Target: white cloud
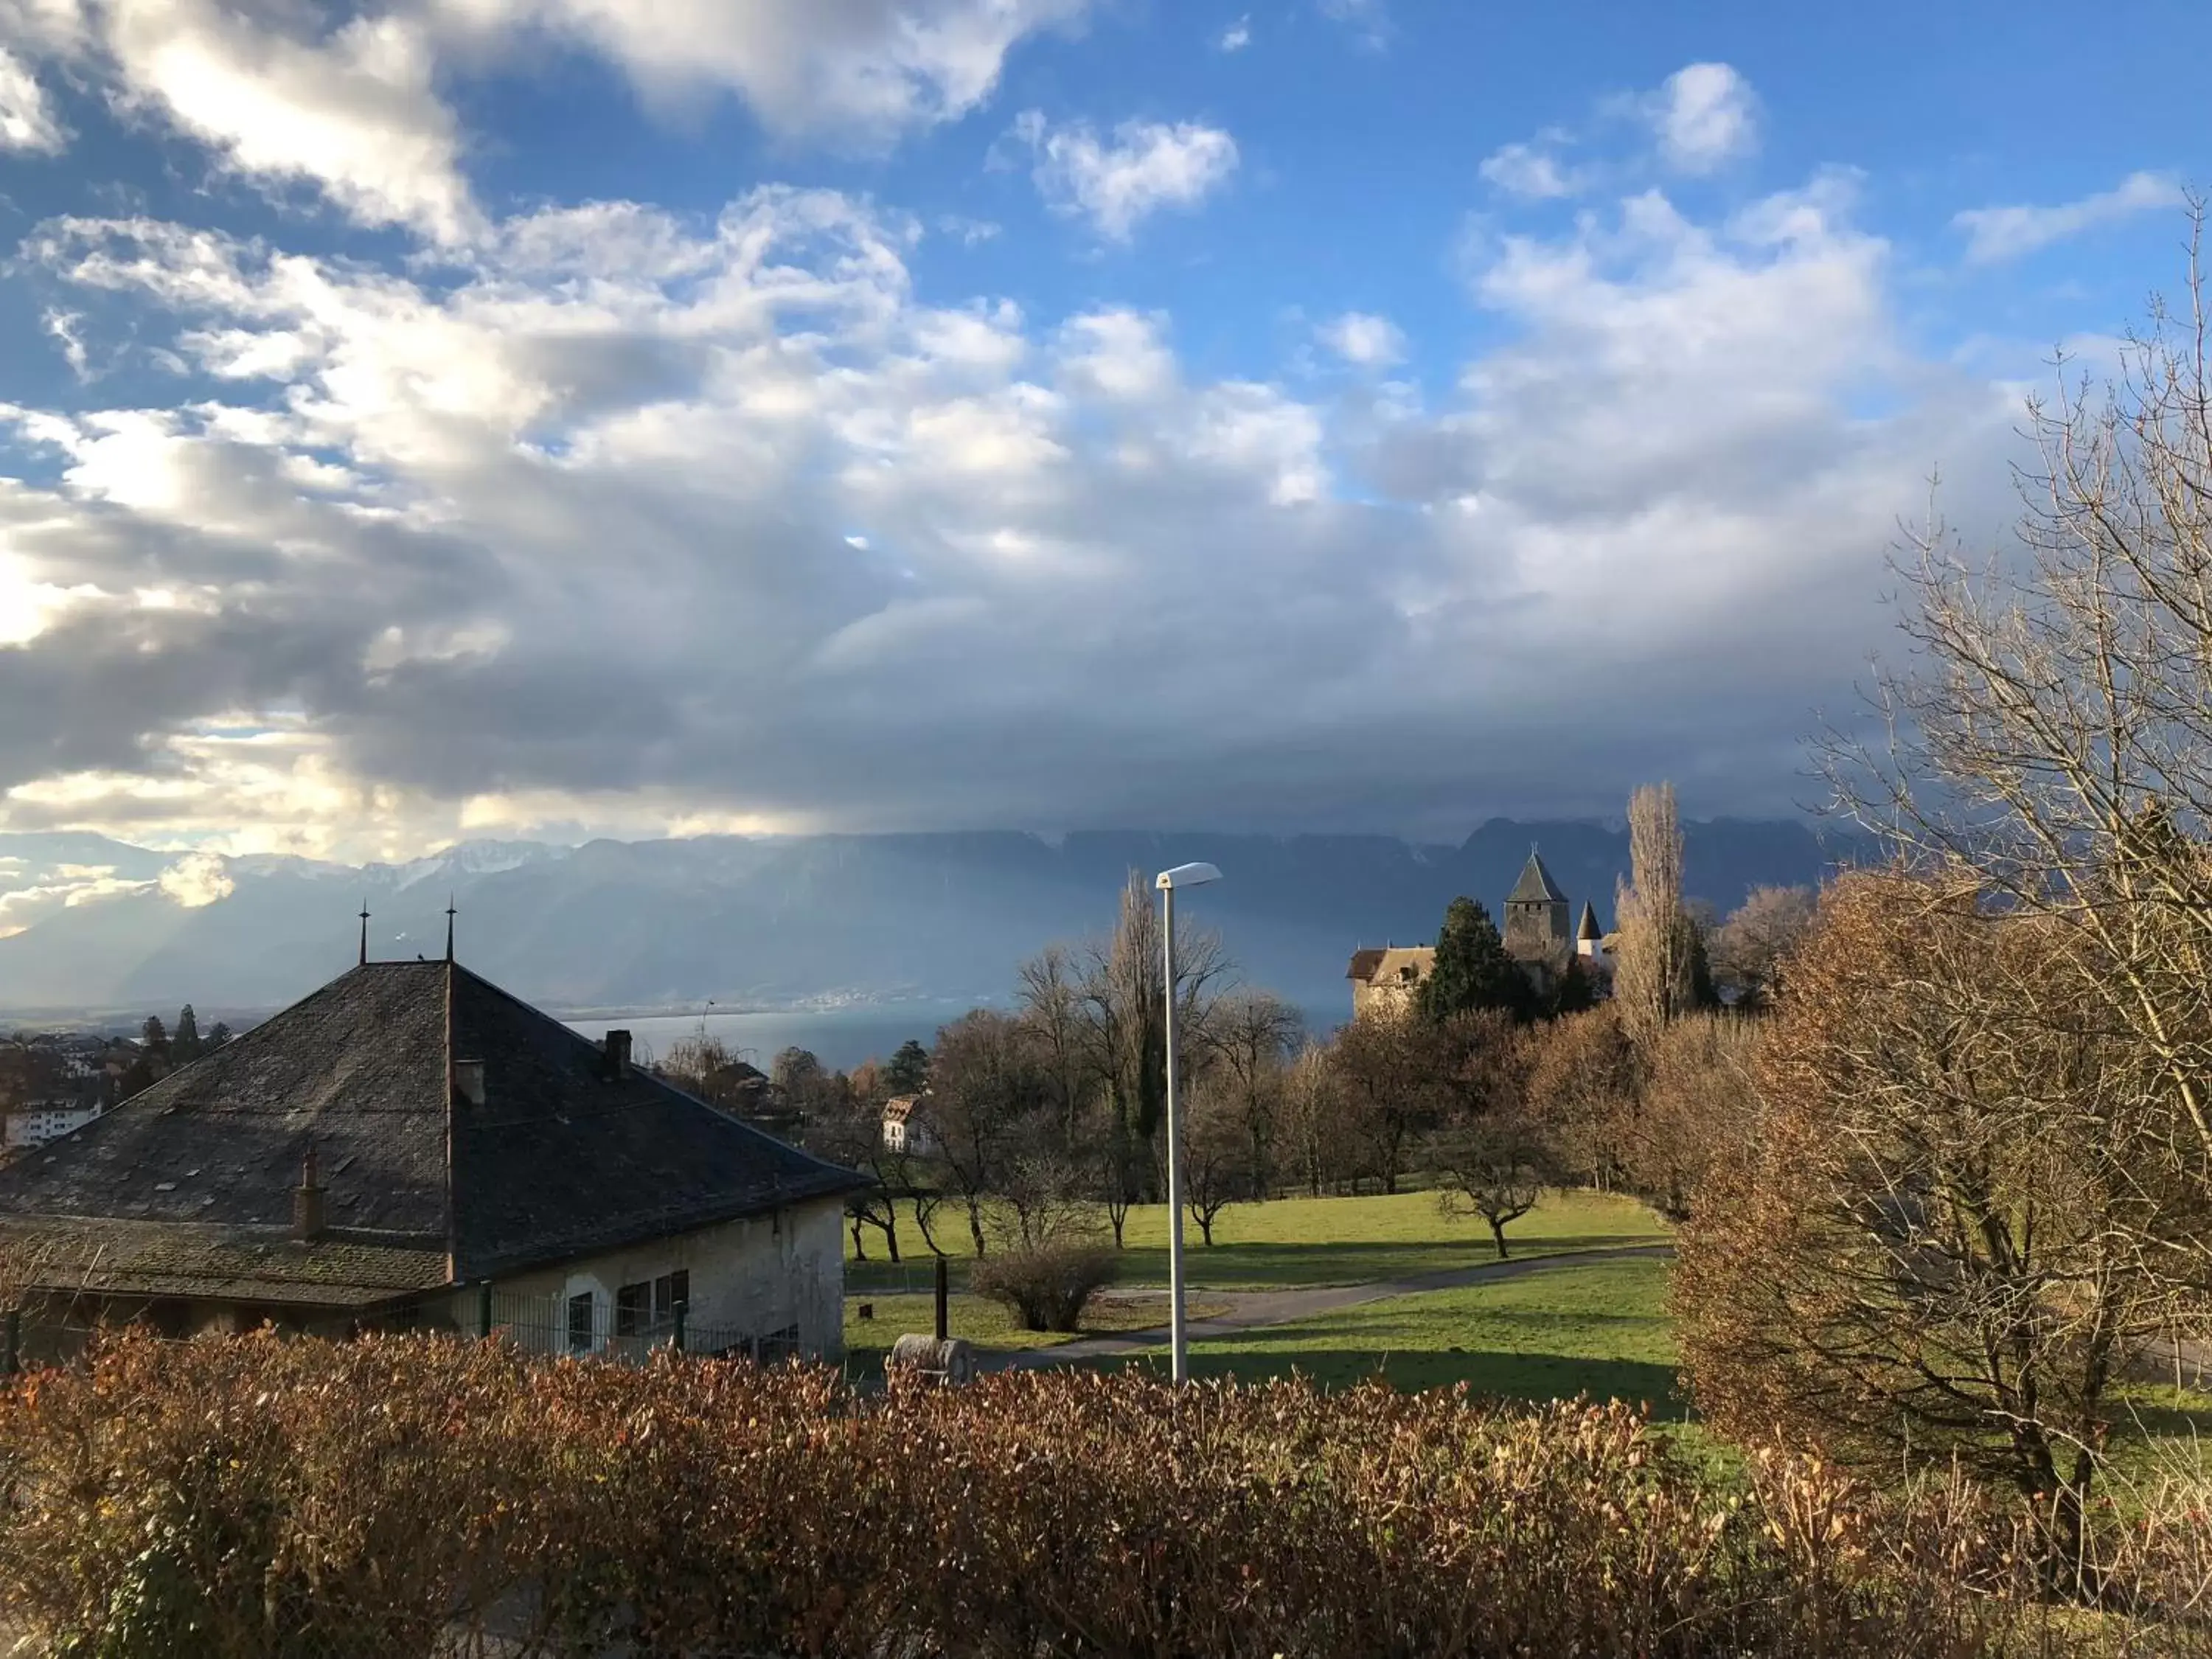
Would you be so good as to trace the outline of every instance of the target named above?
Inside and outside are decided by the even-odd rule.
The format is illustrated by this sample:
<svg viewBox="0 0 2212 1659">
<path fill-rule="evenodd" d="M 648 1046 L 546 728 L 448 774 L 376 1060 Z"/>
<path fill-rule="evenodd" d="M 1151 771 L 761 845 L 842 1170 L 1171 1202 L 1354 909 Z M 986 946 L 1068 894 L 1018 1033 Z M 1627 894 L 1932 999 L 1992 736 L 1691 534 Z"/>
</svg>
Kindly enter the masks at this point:
<svg viewBox="0 0 2212 1659">
<path fill-rule="evenodd" d="M 1848 180 L 1825 179 L 1706 223 L 1650 191 L 1550 236 L 1502 236 L 1471 290 L 1503 334 L 1439 399 L 1306 394 L 1296 381 L 1209 376 L 1178 356 L 1173 318 L 1118 307 L 1034 317 L 995 297 L 918 292 L 910 222 L 836 192 L 761 189 L 705 222 L 637 206 L 553 210 L 495 228 L 431 272 L 386 271 L 147 221 L 45 225 L 21 254 L 50 292 L 77 286 L 95 361 L 120 337 L 176 356 L 189 374 L 172 407 L 5 410 L 53 464 L 0 484 L 0 618 L 30 617 L 0 659 L 0 823 L 103 828 L 136 840 L 396 857 L 470 830 L 1234 822 L 1460 830 L 1475 811 L 1603 811 L 1636 775 L 1674 775 L 1714 811 L 1784 805 L 1795 738 L 1886 630 L 1881 561 L 1929 469 L 2001 478 L 2014 408 L 1985 381 L 1914 361 L 1893 325 L 1887 246 L 1858 226 Z M 1384 319 L 1350 314 L 1323 331 L 1370 365 L 1405 349 Z"/>
<path fill-rule="evenodd" d="M 1389 42 L 1391 27 L 1385 0 L 1316 0 L 1316 7 L 1322 15 L 1352 28 L 1364 46 L 1378 51 Z"/>
<path fill-rule="evenodd" d="M 1695 174 L 1706 173 L 1755 151 L 1758 143 L 1757 103 L 1748 82 L 1730 65 L 1713 61 L 1692 64 L 1669 76 L 1650 106 L 1662 156 L 1678 171 Z"/>
<path fill-rule="evenodd" d="M 1243 50 L 1250 44 L 1252 34 L 1249 15 L 1245 13 L 1223 32 L 1217 40 L 1217 49 L 1226 53 L 1233 53 Z"/>
<path fill-rule="evenodd" d="M 1516 141 L 1505 145 L 1481 161 L 1478 171 L 1485 180 L 1513 196 L 1533 199 L 1564 198 L 1581 189 L 1581 179 L 1547 148 Z"/>
<path fill-rule="evenodd" d="M 1954 216 L 1953 224 L 1968 235 L 1967 259 L 1975 264 L 1995 263 L 2014 258 L 2142 211 L 2179 208 L 2186 199 L 2179 185 L 2171 176 L 2139 171 L 2130 175 L 2113 189 L 2055 206 L 2015 205 L 1964 210 Z"/>
<path fill-rule="evenodd" d="M 1349 363 L 1365 368 L 1385 368 L 1403 359 L 1406 342 L 1402 332 L 1389 318 L 1350 311 L 1317 330 L 1322 343 Z"/>
<path fill-rule="evenodd" d="M 46 152 L 59 151 L 67 137 L 49 107 L 43 90 L 29 67 L 21 60 L 0 46 L 0 150 L 10 149 Z"/>
<path fill-rule="evenodd" d="M 588 42 L 626 69 L 643 87 L 659 94 L 717 84 L 739 90 L 766 125 L 786 134 L 878 144 L 911 129 L 956 118 L 982 105 L 994 88 L 1009 51 L 1039 30 L 1078 22 L 1089 0 L 815 0 L 804 5 L 695 0 L 427 0 L 443 30 L 495 52 L 505 35 L 531 27 Z"/>
<path fill-rule="evenodd" d="M 162 871 L 158 879 L 160 890 L 183 908 L 196 908 L 216 903 L 230 896 L 236 887 L 222 858 L 210 852 L 191 854 Z"/>
<path fill-rule="evenodd" d="M 995 222 L 975 219 L 962 215 L 941 215 L 936 222 L 939 230 L 961 242 L 962 246 L 972 247 L 995 239 L 1002 233 L 1002 227 Z"/>
<path fill-rule="evenodd" d="M 209 145 L 231 168 L 258 180 L 310 180 L 351 215 L 368 224 L 408 224 L 447 241 L 469 234 L 478 220 L 459 167 L 459 143 L 455 119 L 433 92 L 431 43 L 419 25 L 397 15 L 358 17 L 323 38 L 283 33 L 207 0 L 109 0 L 99 13 L 101 46 L 113 61 L 125 106 L 155 113 Z"/>
<path fill-rule="evenodd" d="M 1238 148 L 1228 132 L 1194 123 L 1123 122 L 1115 129 L 1112 141 L 1103 141 L 1091 126 L 1078 123 L 1054 129 L 1039 112 L 1030 110 L 1018 118 L 1014 132 L 1036 155 L 1034 177 L 1041 192 L 1055 211 L 1086 218 L 1103 236 L 1126 241 L 1141 221 L 1164 208 L 1189 210 L 1225 184 L 1238 166 Z"/>
</svg>

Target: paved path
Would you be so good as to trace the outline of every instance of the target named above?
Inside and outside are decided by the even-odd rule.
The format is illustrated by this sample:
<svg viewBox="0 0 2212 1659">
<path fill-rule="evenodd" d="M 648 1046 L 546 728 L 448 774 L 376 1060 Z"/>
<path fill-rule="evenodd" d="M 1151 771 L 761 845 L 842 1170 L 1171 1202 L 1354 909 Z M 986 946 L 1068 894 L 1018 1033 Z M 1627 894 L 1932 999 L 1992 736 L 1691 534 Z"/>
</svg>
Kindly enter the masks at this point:
<svg viewBox="0 0 2212 1659">
<path fill-rule="evenodd" d="M 1188 1293 L 1193 1299 L 1228 1304 L 1219 1316 L 1190 1322 L 1186 1331 L 1192 1342 L 1266 1327 L 1295 1323 L 1346 1307 L 1374 1301 L 1520 1277 L 1528 1273 L 1601 1261 L 1672 1258 L 1674 1247 L 1663 1243 L 1530 1255 L 1358 1284 L 1243 1292 L 1198 1290 Z M 1099 1334 L 1048 1347 L 977 1355 L 983 1369 L 1018 1369 L 1093 1360 L 1160 1346 L 1166 1339 L 1165 1322 L 1145 1329 Z"/>
</svg>

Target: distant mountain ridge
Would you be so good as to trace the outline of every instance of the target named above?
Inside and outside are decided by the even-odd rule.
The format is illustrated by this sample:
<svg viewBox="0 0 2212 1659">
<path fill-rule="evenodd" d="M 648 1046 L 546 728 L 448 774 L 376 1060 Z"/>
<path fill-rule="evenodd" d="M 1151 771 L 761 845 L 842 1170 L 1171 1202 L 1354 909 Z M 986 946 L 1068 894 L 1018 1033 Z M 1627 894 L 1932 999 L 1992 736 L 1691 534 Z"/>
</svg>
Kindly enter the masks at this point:
<svg viewBox="0 0 2212 1659">
<path fill-rule="evenodd" d="M 1001 831 L 592 842 L 576 847 L 473 841 L 406 864 L 356 866 L 285 856 L 185 859 L 90 836 L 0 835 L 0 926 L 21 929 L 0 940 L 0 1012 L 170 1007 L 189 997 L 203 1007 L 262 1008 L 285 1005 L 354 961 L 361 905 L 371 909 L 371 953 L 385 957 L 441 954 L 448 894 L 457 907 L 459 954 L 481 974 L 553 1008 L 777 1006 L 915 999 L 1005 999 L 1019 961 L 1052 942 L 1087 938 L 1109 926 L 1124 877 L 1195 859 L 1218 864 L 1226 879 L 1194 898 L 1184 915 L 1219 930 L 1249 979 L 1316 1006 L 1340 999 L 1347 955 L 1358 945 L 1428 940 L 1449 899 L 1468 893 L 1497 913 L 1533 843 L 1578 908 L 1588 897 L 1607 924 L 1627 861 L 1626 831 L 1595 822 L 1489 820 L 1456 847 L 1374 836 L 1078 831 L 1056 839 Z M 1796 821 L 1717 820 L 1686 824 L 1686 887 L 1723 914 L 1759 884 L 1812 884 L 1864 847 Z"/>
</svg>

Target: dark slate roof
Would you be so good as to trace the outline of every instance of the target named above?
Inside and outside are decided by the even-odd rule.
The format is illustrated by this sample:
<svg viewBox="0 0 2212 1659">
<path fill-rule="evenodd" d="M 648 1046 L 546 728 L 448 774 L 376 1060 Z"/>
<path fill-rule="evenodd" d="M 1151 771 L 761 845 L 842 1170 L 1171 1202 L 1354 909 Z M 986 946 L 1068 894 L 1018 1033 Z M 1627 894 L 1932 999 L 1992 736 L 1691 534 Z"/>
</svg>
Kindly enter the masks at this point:
<svg viewBox="0 0 2212 1659">
<path fill-rule="evenodd" d="M 1566 897 L 1533 848 L 1528 860 L 1508 898 L 1508 903 L 1534 902 L 1566 902 Z"/>
<path fill-rule="evenodd" d="M 1352 957 L 1346 977 L 1352 980 L 1370 981 L 1385 957 L 1386 951 L 1380 948 L 1365 948 L 1356 951 Z"/>
<path fill-rule="evenodd" d="M 1593 902 L 1586 898 L 1582 912 L 1577 932 L 1577 939 L 1599 939 L 1603 936 L 1595 918 Z"/>
<path fill-rule="evenodd" d="M 485 1104 L 456 1103 L 453 1124 L 457 1266 L 464 1279 L 605 1249 L 860 1188 L 865 1178 L 806 1154 L 673 1087 L 635 1069 L 618 1082 L 606 1078 L 601 1048 L 470 972 L 454 970 L 454 1057 L 485 1062 Z"/>
<path fill-rule="evenodd" d="M 448 1282 L 445 1250 L 396 1245 L 371 1235 L 325 1235 L 310 1243 L 293 1241 L 288 1229 L 182 1223 L 33 1218 L 0 1219 L 0 1249 L 14 1256 L 33 1282 L 52 1288 L 84 1293 L 187 1297 L 255 1304 L 358 1308 L 395 1300 Z"/>
<path fill-rule="evenodd" d="M 0 1218 L 9 1223 L 177 1224 L 271 1242 L 285 1237 L 304 1154 L 315 1148 L 330 1231 L 295 1264 L 306 1281 L 323 1284 L 338 1244 L 437 1256 L 439 1279 L 466 1279 L 586 1254 L 854 1188 L 862 1178 L 799 1152 L 641 1072 L 611 1078 L 600 1048 L 461 967 L 420 962 L 364 964 L 75 1133 L 0 1170 Z M 485 1103 L 476 1105 L 450 1091 L 449 1060 L 482 1060 Z M 389 1290 L 382 1281 L 421 1272 L 385 1261 L 356 1288 Z M 281 1251 L 267 1270 L 287 1272 Z"/>
</svg>

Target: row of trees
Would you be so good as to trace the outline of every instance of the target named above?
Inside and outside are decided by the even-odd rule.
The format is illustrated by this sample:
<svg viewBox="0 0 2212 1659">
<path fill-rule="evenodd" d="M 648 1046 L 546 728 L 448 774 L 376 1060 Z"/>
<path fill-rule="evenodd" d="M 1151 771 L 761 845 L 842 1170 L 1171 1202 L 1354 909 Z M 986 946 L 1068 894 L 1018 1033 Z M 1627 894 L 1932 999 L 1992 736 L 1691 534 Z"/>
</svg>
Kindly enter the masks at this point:
<svg viewBox="0 0 2212 1659">
<path fill-rule="evenodd" d="M 1651 929 L 1669 929 L 1688 965 L 1668 1000 L 1647 1012 L 1607 1002 L 1577 962 L 1540 996 L 1480 903 L 1454 900 L 1439 930 L 1435 967 L 1404 1018 L 1361 1018 L 1325 1042 L 1306 1032 L 1297 1010 L 1270 993 L 1235 985 L 1218 937 L 1201 932 L 1179 939 L 1180 1097 L 1186 1205 L 1203 1244 L 1227 1206 L 1283 1193 L 1396 1192 L 1417 1176 L 1440 1183 L 1452 1206 L 1483 1216 L 1503 1253 L 1505 1231 L 1547 1183 L 1583 1180 L 1647 1191 L 1679 1214 L 1704 1134 L 1695 1103 L 1708 1069 L 1735 1065 L 1734 1018 L 1718 1012 L 1709 957 L 1744 1009 L 1771 1000 L 1781 957 L 1811 909 L 1808 893 L 1764 889 L 1723 926 L 1711 930 L 1680 895 L 1680 834 L 1671 791 L 1662 787 L 1632 803 L 1644 853 L 1623 897 L 1623 949 L 1633 961 Z M 1076 947 L 1051 947 L 1020 966 L 1016 1007 L 975 1011 L 943 1028 L 932 1051 L 909 1042 L 889 1062 L 835 1073 L 804 1050 L 786 1050 L 763 1073 L 705 1033 L 672 1049 L 663 1068 L 700 1094 L 799 1136 L 821 1154 L 876 1176 L 848 1207 L 855 1249 L 899 1257 L 917 1229 L 924 1249 L 940 1249 L 945 1226 L 963 1229 L 978 1256 L 1006 1245 L 1031 1251 L 1094 1229 L 1121 1243 L 1130 1208 L 1164 1190 L 1164 996 L 1158 915 L 1146 888 L 1133 877 L 1110 933 Z M 919 1095 L 903 1146 L 882 1133 L 884 1102 Z"/>
</svg>

